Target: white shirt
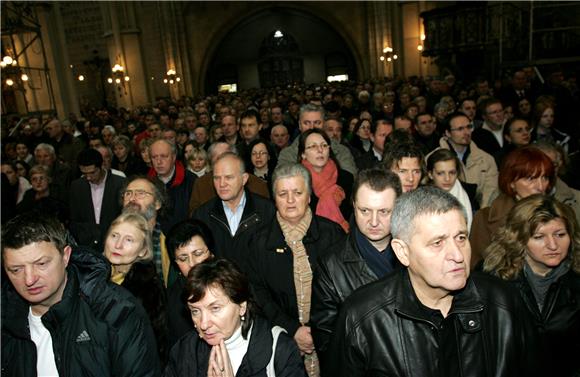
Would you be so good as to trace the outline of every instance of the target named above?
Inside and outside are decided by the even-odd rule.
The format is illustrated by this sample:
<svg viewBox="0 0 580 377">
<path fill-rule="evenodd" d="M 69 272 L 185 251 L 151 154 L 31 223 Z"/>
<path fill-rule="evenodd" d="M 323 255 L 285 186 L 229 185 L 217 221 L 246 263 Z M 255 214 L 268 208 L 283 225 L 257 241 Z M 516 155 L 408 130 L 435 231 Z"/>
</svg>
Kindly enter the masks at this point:
<svg viewBox="0 0 580 377">
<path fill-rule="evenodd" d="M 105 175 L 101 182 L 98 184 L 89 183 L 91 191 L 92 203 L 93 203 L 95 220 L 96 224 L 100 224 L 100 216 L 101 212 L 104 193 L 108 172 L 105 169 Z"/>
<path fill-rule="evenodd" d="M 228 353 L 234 374 L 236 375 L 244 357 L 247 352 L 249 341 L 251 334 L 252 328 L 250 328 L 247 335 L 247 339 L 244 339 L 241 333 L 241 325 L 232 335 L 231 337 L 224 342 Z"/>
<path fill-rule="evenodd" d="M 501 147 L 503 147 L 503 126 L 498 130 L 492 130 L 487 123 L 488 122 L 484 122 L 482 128 L 487 130 L 491 132 L 498 142 Z"/>
<path fill-rule="evenodd" d="M 39 377 L 52 376 L 59 376 L 55 361 L 51 335 L 44 325 L 41 320 L 41 316 L 37 316 L 33 314 L 31 308 L 29 308 L 29 313 L 28 318 L 31 340 L 35 343 L 37 350 L 37 373 Z"/>
<path fill-rule="evenodd" d="M 235 235 L 241 221 L 242 216 L 243 212 L 246 202 L 246 195 L 244 190 L 241 198 L 239 203 L 235 210 L 236 211 L 232 211 L 226 202 L 222 201 L 223 208 L 227 219 L 230 230 L 231 235 L 233 236 Z"/>
</svg>

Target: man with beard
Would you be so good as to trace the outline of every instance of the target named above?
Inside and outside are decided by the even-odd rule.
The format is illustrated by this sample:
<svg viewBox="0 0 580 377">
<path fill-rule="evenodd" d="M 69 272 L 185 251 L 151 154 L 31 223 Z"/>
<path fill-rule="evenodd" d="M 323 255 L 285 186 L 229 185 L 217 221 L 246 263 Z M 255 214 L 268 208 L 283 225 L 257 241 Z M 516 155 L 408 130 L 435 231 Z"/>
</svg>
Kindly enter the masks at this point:
<svg viewBox="0 0 580 377">
<path fill-rule="evenodd" d="M 123 208 L 123 212 L 136 212 L 141 214 L 147 219 L 152 233 L 153 259 L 158 272 L 163 278 L 164 283 L 166 287 L 170 287 L 176 277 L 177 272 L 171 267 L 171 262 L 165 244 L 165 236 L 161 229 L 158 219 L 167 203 L 167 195 L 163 183 L 156 179 L 149 179 L 143 176 L 137 176 L 128 181 L 126 186 L 121 191 L 121 200 Z"/>
</svg>

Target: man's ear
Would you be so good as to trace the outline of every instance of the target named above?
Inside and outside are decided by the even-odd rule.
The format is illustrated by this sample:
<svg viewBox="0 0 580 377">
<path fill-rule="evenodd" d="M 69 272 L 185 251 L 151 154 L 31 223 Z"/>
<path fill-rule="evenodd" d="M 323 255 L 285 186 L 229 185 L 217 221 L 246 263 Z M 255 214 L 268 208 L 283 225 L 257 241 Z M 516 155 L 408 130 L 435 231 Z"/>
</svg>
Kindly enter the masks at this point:
<svg viewBox="0 0 580 377">
<path fill-rule="evenodd" d="M 70 260 L 71 252 L 72 254 L 72 249 L 70 245 L 68 245 L 64 247 L 63 254 L 63 260 L 66 268 L 67 265 L 68 266 Z"/>
<path fill-rule="evenodd" d="M 249 178 L 249 174 L 247 173 L 243 173 L 242 176 L 243 181 L 243 185 L 245 186 Z"/>
<path fill-rule="evenodd" d="M 404 240 L 398 239 L 395 238 L 391 240 L 391 245 L 396 256 L 399 260 L 401 264 L 407 267 L 409 266 L 409 250 L 408 246 Z"/>
</svg>

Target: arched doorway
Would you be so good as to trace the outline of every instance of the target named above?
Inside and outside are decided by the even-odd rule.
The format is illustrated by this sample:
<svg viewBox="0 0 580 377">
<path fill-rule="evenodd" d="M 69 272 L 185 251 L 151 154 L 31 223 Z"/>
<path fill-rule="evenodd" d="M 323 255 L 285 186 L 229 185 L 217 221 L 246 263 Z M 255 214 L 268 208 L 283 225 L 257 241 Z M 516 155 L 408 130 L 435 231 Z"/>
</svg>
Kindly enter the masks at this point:
<svg viewBox="0 0 580 377">
<path fill-rule="evenodd" d="M 351 79 L 356 79 L 357 74 L 355 59 L 347 44 L 335 29 L 320 18 L 301 10 L 281 7 L 273 7 L 259 11 L 240 22 L 219 42 L 208 64 L 205 86 L 207 92 L 216 92 L 219 85 L 235 83 L 238 89 L 278 86 L 295 82 L 314 83 L 325 81 L 328 76 L 340 71 Z M 276 31 L 281 31 L 283 35 L 289 35 L 297 49 L 283 53 L 274 51 L 268 56 L 264 55 L 264 42 L 275 35 Z M 300 71 L 304 72 L 302 80 L 298 80 Z M 270 70 L 271 74 L 264 74 L 264 70 Z M 336 65 L 337 61 L 341 61 L 341 65 Z M 333 58 L 340 55 L 341 59 Z"/>
</svg>

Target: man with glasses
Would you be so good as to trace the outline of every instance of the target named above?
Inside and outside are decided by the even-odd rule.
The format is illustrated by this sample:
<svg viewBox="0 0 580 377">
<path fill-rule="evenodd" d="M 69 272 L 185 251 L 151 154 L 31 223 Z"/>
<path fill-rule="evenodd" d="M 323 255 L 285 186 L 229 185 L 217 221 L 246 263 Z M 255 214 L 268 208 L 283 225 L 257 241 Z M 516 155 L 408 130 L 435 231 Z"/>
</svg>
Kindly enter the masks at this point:
<svg viewBox="0 0 580 377">
<path fill-rule="evenodd" d="M 299 131 L 301 133 L 314 128 L 319 129 L 323 129 L 324 123 L 324 109 L 320 106 L 312 104 L 307 104 L 300 109 L 299 122 Z M 354 175 L 356 174 L 357 170 L 353 156 L 349 149 L 335 140 L 331 139 L 331 147 L 338 162 L 341 169 L 345 170 Z M 297 136 L 293 143 L 281 151 L 278 160 L 278 166 L 286 164 L 292 164 L 297 161 L 299 141 Z"/>
<path fill-rule="evenodd" d="M 503 145 L 503 129 L 505 122 L 505 116 L 503 106 L 500 100 L 493 98 L 485 100 L 482 106 L 484 123 L 483 123 L 482 127 L 475 130 L 472 135 L 472 139 L 481 149 L 495 157 L 499 153 L 501 152 Z"/>
<path fill-rule="evenodd" d="M 103 159 L 101 154 L 93 149 L 86 149 L 79 154 L 77 161 L 79 169 L 82 174 L 81 178 L 74 180 L 71 185 L 69 202 L 70 214 L 70 232 L 79 244 L 88 246 L 100 251 L 103 239 L 111 223 L 122 211 L 117 199 L 126 179 L 113 174 L 103 167 Z"/>
<path fill-rule="evenodd" d="M 454 151 L 463 165 L 462 168 L 464 176 L 459 178 L 465 182 L 477 185 L 476 197 L 481 208 L 489 206 L 498 193 L 498 170 L 494 158 L 476 145 L 471 138 L 473 126 L 469 118 L 464 114 L 459 111 L 448 116 L 444 122 L 445 136 L 440 139 L 440 147 Z"/>
<path fill-rule="evenodd" d="M 164 284 L 167 288 L 174 282 L 177 276 L 177 271 L 171 265 L 169 255 L 166 248 L 165 237 L 160 224 L 159 219 L 164 215 L 168 200 L 165 187 L 161 181 L 157 179 L 152 179 L 142 176 L 137 176 L 128 181 L 121 191 L 121 204 L 123 208 L 123 212 L 135 212 L 140 214 L 146 218 L 152 231 L 153 258 L 158 274 L 163 277 Z"/>
</svg>

